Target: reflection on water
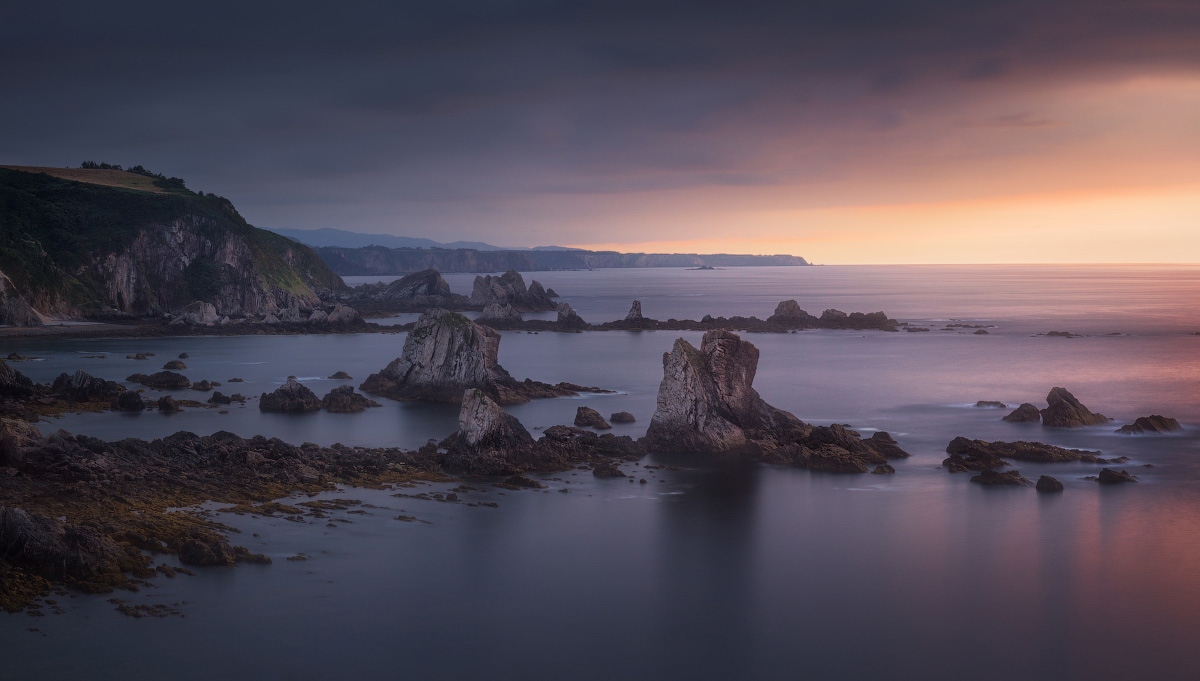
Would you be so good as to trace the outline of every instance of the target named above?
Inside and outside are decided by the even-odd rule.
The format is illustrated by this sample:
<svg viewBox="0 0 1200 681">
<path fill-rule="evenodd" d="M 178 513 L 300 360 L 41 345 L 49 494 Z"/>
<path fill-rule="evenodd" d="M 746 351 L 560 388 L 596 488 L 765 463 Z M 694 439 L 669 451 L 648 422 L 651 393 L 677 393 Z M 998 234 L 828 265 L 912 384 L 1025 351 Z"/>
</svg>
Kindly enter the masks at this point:
<svg viewBox="0 0 1200 681">
<path fill-rule="evenodd" d="M 503 492 L 492 488 L 463 496 L 500 503 L 494 509 L 393 497 L 390 491 L 351 490 L 342 494 L 380 507 L 335 527 L 245 516 L 222 517 L 243 530 L 236 541 L 275 557 L 273 566 L 201 571 L 196 577 L 161 581 L 130 598 L 138 602 L 188 601 L 185 618 L 148 621 L 119 617 L 100 596 L 69 599 L 66 617 L 0 617 L 5 678 L 343 678 L 1052 679 L 1193 678 L 1200 670 L 1192 639 L 1200 628 L 1200 365 L 1195 313 L 1195 268 L 827 268 L 740 270 L 535 273 L 590 318 L 618 319 L 636 295 L 655 317 L 697 317 L 704 312 L 766 315 L 785 296 L 809 308 L 882 309 L 900 317 L 981 316 L 997 326 L 990 335 L 827 332 L 749 336 L 763 354 L 756 385 L 766 399 L 810 421 L 889 430 L 912 455 L 893 476 L 840 476 L 761 466 L 710 466 L 687 460 L 649 459 L 681 470 L 639 468 L 634 482 L 594 479 L 586 469 L 545 476 L 548 491 Z M 20 341 L 3 349 L 46 358 L 15 365 L 39 381 L 76 367 L 115 380 L 188 351 L 189 378 L 247 379 L 220 389 L 258 395 L 293 375 L 320 377 L 344 369 L 354 381 L 310 380 L 318 395 L 344 383 L 356 384 L 398 355 L 402 335 Z M 620 394 L 533 402 L 510 409 L 531 428 L 570 422 L 578 405 L 634 412 L 639 422 L 616 427 L 616 433 L 642 435 L 653 410 L 662 356 L 679 333 L 505 334 L 500 359 L 516 377 L 606 386 Z M 175 415 L 77 414 L 48 425 L 106 437 L 161 436 L 179 429 L 277 435 L 291 441 L 416 446 L 455 429 L 455 407 L 388 402 L 363 414 L 264 415 L 254 403 L 225 415 L 198 408 Z M 938 468 L 946 443 L 957 434 L 986 439 L 1032 439 L 1128 457 L 1141 483 L 1106 489 L 1083 478 L 1099 468 L 1089 464 L 1018 465 L 1026 477 L 1051 474 L 1067 486 L 1063 495 L 1042 496 L 1029 489 L 983 489 Z M 1178 417 L 1188 428 L 1180 437 L 1122 437 L 1105 427 L 1062 432 L 1002 423 L 1003 410 L 975 409 L 979 399 L 1041 402 L 1052 385 L 1065 385 L 1090 406 L 1124 422 L 1152 412 Z M 1055 339 L 1030 335 L 1061 326 L 1076 332 L 1117 330 L 1126 336 Z M 149 363 L 122 359 L 144 349 L 158 354 Z M 454 290 L 467 290 L 469 277 L 450 276 Z M 397 522 L 398 514 L 414 515 L 431 524 Z M 303 563 L 284 560 L 299 551 L 312 557 Z"/>
</svg>

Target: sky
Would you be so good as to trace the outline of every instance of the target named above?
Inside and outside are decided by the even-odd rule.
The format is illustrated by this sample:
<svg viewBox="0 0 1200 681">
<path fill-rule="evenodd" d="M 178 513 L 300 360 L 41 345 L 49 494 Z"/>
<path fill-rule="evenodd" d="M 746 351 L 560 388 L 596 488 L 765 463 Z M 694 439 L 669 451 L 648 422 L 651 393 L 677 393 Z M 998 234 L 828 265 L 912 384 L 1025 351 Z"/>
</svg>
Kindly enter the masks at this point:
<svg viewBox="0 0 1200 681">
<path fill-rule="evenodd" d="M 86 160 L 144 166 L 230 198 L 250 223 L 266 227 L 322 228 L 523 246 L 552 244 L 632 251 L 790 253 L 818 263 L 1200 262 L 1200 3 L 1193 0 L 843 0 L 835 2 L 575 1 L 393 3 L 223 2 L 47 2 L 6 8 L 0 31 L 0 163 L 73 167 Z"/>
</svg>

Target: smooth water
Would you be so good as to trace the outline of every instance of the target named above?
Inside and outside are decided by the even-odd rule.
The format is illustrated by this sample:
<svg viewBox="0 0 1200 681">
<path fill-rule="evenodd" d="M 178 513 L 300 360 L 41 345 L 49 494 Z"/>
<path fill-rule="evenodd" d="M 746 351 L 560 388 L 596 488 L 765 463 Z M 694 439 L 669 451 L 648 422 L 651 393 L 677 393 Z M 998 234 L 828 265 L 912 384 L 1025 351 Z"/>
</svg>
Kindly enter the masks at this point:
<svg viewBox="0 0 1200 681">
<path fill-rule="evenodd" d="M 183 618 L 133 620 L 113 612 L 105 597 L 73 597 L 66 616 L 0 616 L 4 678 L 420 678 L 1071 679 L 1192 678 L 1200 673 L 1200 582 L 1200 335 L 1200 267 L 815 267 L 531 273 L 592 322 L 622 318 L 635 297 L 652 318 L 770 314 L 778 301 L 795 297 L 806 310 L 884 311 L 904 321 L 961 320 L 994 325 L 987 336 L 951 331 L 908 333 L 818 331 L 746 335 L 762 351 L 756 387 L 768 401 L 810 421 L 890 431 L 912 455 L 890 476 L 841 476 L 765 466 L 718 468 L 677 461 L 683 471 L 645 470 L 647 484 L 594 479 L 587 470 L 546 475 L 547 492 L 485 489 L 460 496 L 499 502 L 499 508 L 471 507 L 352 489 L 340 494 L 379 506 L 334 527 L 225 514 L 220 518 L 246 531 L 234 540 L 275 556 L 274 565 L 203 570 L 121 598 L 146 603 L 187 601 Z M 320 395 L 343 382 L 320 378 L 344 369 L 360 381 L 399 354 L 403 333 L 280 337 L 5 341 L 1 350 L 44 358 L 14 365 L 40 382 L 77 367 L 112 380 L 156 368 L 185 350 L 191 379 L 247 379 L 218 389 L 256 396 L 295 374 Z M 509 409 L 531 429 L 570 422 L 578 405 L 634 412 L 639 421 L 613 431 L 641 436 L 653 411 L 663 354 L 680 335 L 698 343 L 699 334 L 670 332 L 506 333 L 499 359 L 515 377 L 598 385 L 620 393 L 538 401 Z M 276 435 L 293 442 L 415 446 L 453 432 L 458 411 L 452 406 L 386 403 L 363 414 L 267 415 L 252 400 L 244 408 L 188 410 L 180 414 L 81 414 L 43 424 L 107 438 L 160 436 L 180 430 Z M 985 489 L 938 468 L 948 441 L 955 436 L 1037 440 L 1125 455 L 1141 483 L 1110 488 L 1082 479 L 1100 466 L 1018 464 L 1025 477 L 1052 474 L 1066 484 L 1066 493 L 1048 498 L 1028 489 Z M 974 409 L 977 399 L 1041 403 L 1052 385 L 1068 387 L 1087 405 L 1118 420 L 1114 425 L 1066 432 L 1002 423 L 1003 410 Z M 1121 423 L 1153 412 L 1177 417 L 1188 429 L 1176 437 L 1124 437 L 1111 432 Z M 469 292 L 471 276 L 447 275 L 454 291 Z M 1094 335 L 1070 339 L 1035 336 L 1051 329 Z M 157 353 L 147 362 L 123 359 L 138 350 Z M 430 524 L 398 522 L 397 514 L 416 516 Z M 302 563 L 283 560 L 299 551 L 311 557 Z M 405 491 L 445 491 L 451 484 Z"/>
</svg>

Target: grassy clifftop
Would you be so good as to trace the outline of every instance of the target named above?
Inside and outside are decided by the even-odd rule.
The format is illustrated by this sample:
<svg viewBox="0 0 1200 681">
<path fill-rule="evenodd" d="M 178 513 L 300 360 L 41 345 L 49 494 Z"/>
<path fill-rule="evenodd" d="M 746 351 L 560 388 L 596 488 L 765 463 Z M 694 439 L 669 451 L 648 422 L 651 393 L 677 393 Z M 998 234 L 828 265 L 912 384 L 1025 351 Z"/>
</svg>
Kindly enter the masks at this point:
<svg viewBox="0 0 1200 681">
<path fill-rule="evenodd" d="M 112 311 L 142 315 L 173 309 L 198 299 L 235 312 L 258 313 L 294 300 L 314 300 L 319 289 L 339 290 L 345 284 L 307 247 L 246 223 L 226 198 L 189 191 L 179 184 L 117 170 L 19 168 L 0 166 L 0 271 L 11 282 L 7 296 L 20 295 L 42 313 L 94 315 Z"/>
</svg>

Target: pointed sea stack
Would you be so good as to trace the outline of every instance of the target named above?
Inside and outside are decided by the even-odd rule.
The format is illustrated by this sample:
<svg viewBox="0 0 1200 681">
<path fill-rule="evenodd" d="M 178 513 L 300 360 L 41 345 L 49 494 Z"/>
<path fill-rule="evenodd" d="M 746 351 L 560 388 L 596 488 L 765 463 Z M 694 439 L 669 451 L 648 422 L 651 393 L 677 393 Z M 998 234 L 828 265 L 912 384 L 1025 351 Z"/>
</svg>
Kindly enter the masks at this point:
<svg viewBox="0 0 1200 681">
<path fill-rule="evenodd" d="M 584 329 L 589 325 L 574 311 L 568 303 L 561 303 L 557 305 L 557 319 L 556 323 L 562 328 L 569 329 Z"/>
<path fill-rule="evenodd" d="M 573 396 L 578 394 L 571 390 L 529 380 L 518 382 L 498 363 L 498 351 L 501 335 L 494 330 L 476 323 L 460 314 L 442 309 L 432 309 L 423 313 L 412 331 L 407 335 L 401 355 L 381 371 L 371 376 L 359 386 L 363 391 L 395 399 L 412 401 L 461 402 L 465 389 L 477 388 L 498 404 L 514 404 L 541 397 Z"/>
<path fill-rule="evenodd" d="M 488 276 L 477 276 L 474 282 L 469 304 L 477 308 L 482 308 L 493 303 L 510 303 L 519 311 L 543 311 L 555 309 L 555 304 L 539 282 L 533 281 L 527 289 L 522 277 L 517 271 L 511 270 L 498 277 Z"/>
<path fill-rule="evenodd" d="M 522 454 L 527 455 L 534 445 L 534 440 L 518 419 L 510 415 L 481 390 L 472 388 L 463 393 L 457 432 L 441 444 L 448 450 L 443 462 L 447 467 L 479 474 L 499 475 L 519 470 L 513 463 Z"/>
<path fill-rule="evenodd" d="M 1063 387 L 1053 387 L 1047 396 L 1048 408 L 1041 410 L 1042 422 L 1044 426 L 1054 427 L 1071 428 L 1105 424 L 1111 421 L 1107 416 L 1092 412 Z"/>
<path fill-rule="evenodd" d="M 666 451 L 689 452 L 727 452 L 745 449 L 755 440 L 772 440 L 791 435 L 807 436 L 812 428 L 791 414 L 768 405 L 752 387 L 759 357 L 758 348 L 731 332 L 715 330 L 705 333 L 699 350 L 682 338 L 677 339 L 671 352 L 664 354 L 664 378 L 659 387 L 656 409 L 646 436 L 650 448 Z"/>
</svg>

